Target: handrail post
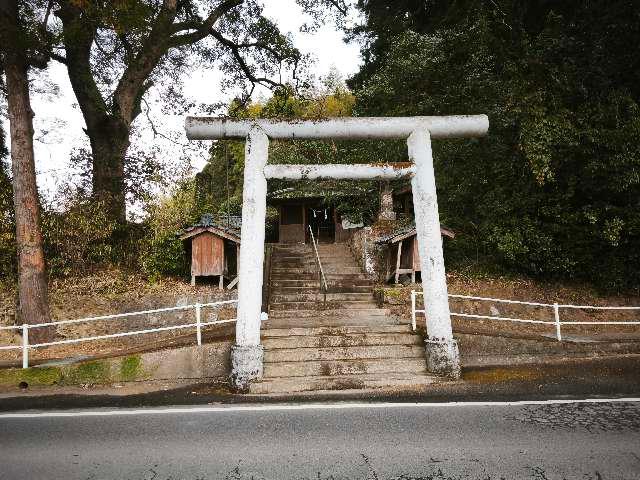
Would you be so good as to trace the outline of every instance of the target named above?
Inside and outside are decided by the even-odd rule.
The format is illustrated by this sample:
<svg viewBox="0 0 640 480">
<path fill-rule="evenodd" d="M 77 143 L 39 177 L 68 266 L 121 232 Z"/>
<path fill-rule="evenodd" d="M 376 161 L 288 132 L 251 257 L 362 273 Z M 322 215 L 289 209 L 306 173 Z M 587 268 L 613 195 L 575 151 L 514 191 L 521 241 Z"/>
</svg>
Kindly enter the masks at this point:
<svg viewBox="0 0 640 480">
<path fill-rule="evenodd" d="M 416 294 L 415 290 L 411 290 L 411 301 L 412 309 L 411 314 L 412 326 L 412 330 L 415 331 L 416 329 Z"/>
<path fill-rule="evenodd" d="M 558 303 L 554 303 L 553 306 L 554 313 L 554 317 L 556 329 L 556 333 L 557 339 L 558 341 L 562 341 L 561 330 L 561 325 L 559 315 L 559 307 Z"/>
<path fill-rule="evenodd" d="M 201 321 L 201 304 L 196 302 L 195 307 L 196 323 L 196 327 L 197 345 L 200 346 L 202 345 Z"/>
<path fill-rule="evenodd" d="M 29 357 L 28 350 L 29 346 L 28 331 L 29 326 L 26 324 L 22 324 L 22 347 L 23 361 L 22 368 L 24 369 L 29 368 Z"/>
</svg>

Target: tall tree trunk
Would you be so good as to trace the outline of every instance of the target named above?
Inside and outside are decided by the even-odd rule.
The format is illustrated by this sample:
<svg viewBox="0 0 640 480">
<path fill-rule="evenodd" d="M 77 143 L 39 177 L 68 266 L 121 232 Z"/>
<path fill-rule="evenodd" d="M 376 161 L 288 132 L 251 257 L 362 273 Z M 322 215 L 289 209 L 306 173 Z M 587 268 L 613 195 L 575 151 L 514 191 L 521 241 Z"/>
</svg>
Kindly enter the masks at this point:
<svg viewBox="0 0 640 480">
<path fill-rule="evenodd" d="M 129 138 L 130 130 L 123 121 L 113 116 L 103 115 L 99 120 L 90 122 L 87 131 L 89 137 L 93 155 L 92 174 L 93 197 L 97 200 L 103 202 L 105 210 L 111 219 L 120 224 L 124 224 L 126 220 L 126 199 L 125 172 L 124 168 L 126 152 L 130 143 Z"/>
<path fill-rule="evenodd" d="M 33 145 L 33 112 L 30 104 L 27 59 L 21 48 L 24 43 L 21 38 L 17 6 L 17 2 L 9 0 L 0 2 L 2 20 L 0 24 L 0 39 L 3 44 L 10 130 L 16 234 L 18 261 L 19 319 L 24 323 L 31 324 L 49 322 L 50 320 L 46 273 L 42 234 L 40 224 L 40 209 L 37 192 Z M 29 333 L 31 342 L 47 341 L 53 337 L 55 332 L 50 328 L 36 328 Z"/>
</svg>

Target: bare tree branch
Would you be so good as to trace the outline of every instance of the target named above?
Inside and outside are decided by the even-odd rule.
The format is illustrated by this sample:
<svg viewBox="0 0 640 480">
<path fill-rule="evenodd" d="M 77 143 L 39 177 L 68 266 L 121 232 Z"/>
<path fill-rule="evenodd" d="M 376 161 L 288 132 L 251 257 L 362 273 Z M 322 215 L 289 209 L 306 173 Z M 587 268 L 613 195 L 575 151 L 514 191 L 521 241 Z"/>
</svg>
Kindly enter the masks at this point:
<svg viewBox="0 0 640 480">
<path fill-rule="evenodd" d="M 212 29 L 210 33 L 213 37 L 230 50 L 234 58 L 245 75 L 250 82 L 270 85 L 273 87 L 279 87 L 284 85 L 266 77 L 256 77 L 247 63 L 240 53 L 240 47 L 232 41 L 226 38 L 216 30 Z"/>
<path fill-rule="evenodd" d="M 174 36 L 170 42 L 170 46 L 178 46 L 192 44 L 205 38 L 218 20 L 225 14 L 234 8 L 242 4 L 244 0 L 225 0 L 214 9 L 204 21 L 191 21 L 181 22 L 173 25 L 173 33 L 188 30 L 196 30 L 193 32 Z"/>
</svg>

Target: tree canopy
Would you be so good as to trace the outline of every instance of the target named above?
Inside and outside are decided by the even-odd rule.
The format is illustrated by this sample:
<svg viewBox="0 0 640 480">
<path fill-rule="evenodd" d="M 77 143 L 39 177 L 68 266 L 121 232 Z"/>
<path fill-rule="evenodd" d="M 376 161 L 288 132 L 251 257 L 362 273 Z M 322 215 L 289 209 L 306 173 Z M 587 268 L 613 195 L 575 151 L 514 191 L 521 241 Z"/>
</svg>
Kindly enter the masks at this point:
<svg viewBox="0 0 640 480">
<path fill-rule="evenodd" d="M 459 256 L 470 258 L 480 254 L 518 271 L 539 275 L 589 279 L 611 288 L 639 288 L 640 279 L 640 51 L 629 47 L 640 43 L 640 5 L 633 2 L 527 2 L 504 0 L 447 2 L 381 1 L 359 2 L 367 21 L 354 32 L 365 39 L 363 69 L 349 81 L 357 96 L 355 111 L 359 115 L 432 115 L 488 113 L 491 125 L 489 137 L 479 140 L 440 142 L 435 146 L 440 203 L 444 216 L 462 234 L 458 238 Z"/>
<path fill-rule="evenodd" d="M 352 116 L 355 98 L 345 85 L 338 72 L 334 71 L 321 80 L 321 85 L 297 94 L 287 90 L 278 91 L 265 102 L 255 102 L 245 105 L 236 101 L 229 106 L 229 115 L 240 118 L 297 118 L 316 119 L 329 117 Z M 196 193 L 199 202 L 205 210 L 210 212 L 239 214 L 241 209 L 244 160 L 244 143 L 236 141 L 219 141 L 212 144 L 210 161 L 196 176 Z M 286 164 L 364 163 L 371 159 L 374 146 L 369 142 L 327 141 L 302 140 L 290 141 L 270 141 L 269 163 Z M 376 208 L 377 182 L 367 182 L 372 195 L 359 197 L 359 202 L 343 202 L 339 191 L 336 197 L 327 198 L 341 213 L 359 218 L 363 216 L 371 217 Z M 300 192 L 316 188 L 316 182 L 294 182 L 273 180 L 269 182 L 269 192 L 290 188 Z M 344 185 L 333 185 L 339 190 L 344 190 Z"/>
<path fill-rule="evenodd" d="M 86 132 L 91 143 L 92 188 L 94 197 L 104 204 L 111 218 L 120 222 L 125 221 L 125 199 L 131 183 L 127 179 L 132 159 L 127 153 L 135 120 L 145 108 L 145 100 L 150 89 L 155 89 L 164 102 L 165 111 L 183 111 L 191 106 L 182 94 L 180 86 L 183 78 L 197 65 L 218 65 L 224 74 L 224 85 L 242 89 L 245 101 L 259 84 L 272 89 L 299 82 L 299 71 L 304 67 L 305 59 L 293 45 L 291 39 L 280 32 L 274 23 L 262 15 L 262 4 L 256 0 L 223 0 L 212 2 L 201 0 L 130 0 L 119 2 L 57 0 L 50 3 L 56 20 L 46 21 L 50 41 L 46 54 L 65 65 L 86 124 Z"/>
</svg>

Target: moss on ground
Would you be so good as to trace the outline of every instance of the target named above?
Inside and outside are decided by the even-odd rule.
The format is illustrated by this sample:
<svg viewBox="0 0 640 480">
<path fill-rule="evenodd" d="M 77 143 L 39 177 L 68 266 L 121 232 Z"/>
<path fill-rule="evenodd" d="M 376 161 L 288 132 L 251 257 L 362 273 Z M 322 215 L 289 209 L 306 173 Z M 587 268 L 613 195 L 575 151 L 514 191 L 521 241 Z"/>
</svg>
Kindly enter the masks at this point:
<svg viewBox="0 0 640 480">
<path fill-rule="evenodd" d="M 120 365 L 120 381 L 130 381 L 140 379 L 144 374 L 142 367 L 142 363 L 140 355 L 133 355 L 124 358 Z"/>
<path fill-rule="evenodd" d="M 68 385 L 81 384 L 103 384 L 111 382 L 111 367 L 109 361 L 99 360 L 95 360 L 68 367 L 65 372 L 63 383 Z"/>
<path fill-rule="evenodd" d="M 504 368 L 498 367 L 477 369 L 463 373 L 463 380 L 478 383 L 495 383 L 513 381 L 534 381 L 543 377 L 544 373 L 541 369 L 535 366 L 523 366 L 512 368 Z"/>
<path fill-rule="evenodd" d="M 16 386 L 23 382 L 27 383 L 29 385 L 43 385 L 45 386 L 60 383 L 62 376 L 62 370 L 57 367 L 31 367 L 33 368 L 21 369 L 8 369 L 0 370 L 0 385 L 12 386 Z"/>
</svg>

